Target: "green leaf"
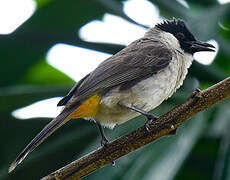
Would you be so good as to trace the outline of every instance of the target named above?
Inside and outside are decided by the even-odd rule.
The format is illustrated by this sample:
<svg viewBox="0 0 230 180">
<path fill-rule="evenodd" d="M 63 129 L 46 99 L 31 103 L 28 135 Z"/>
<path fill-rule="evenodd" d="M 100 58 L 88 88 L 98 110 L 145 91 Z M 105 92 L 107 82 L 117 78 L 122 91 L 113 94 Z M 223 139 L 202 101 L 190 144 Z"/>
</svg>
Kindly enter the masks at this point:
<svg viewBox="0 0 230 180">
<path fill-rule="evenodd" d="M 71 79 L 47 64 L 44 59 L 49 49 L 57 43 L 64 43 L 114 54 L 125 46 L 115 44 L 86 42 L 79 37 L 78 32 L 81 27 L 92 20 L 101 19 L 105 13 L 115 14 L 133 23 L 138 24 L 123 13 L 123 0 L 97 0 L 93 1 L 77 0 L 36 0 L 37 8 L 33 16 L 17 29 L 14 33 L 7 35 L 0 35 L 0 74 L 1 78 L 0 85 L 0 138 L 2 145 L 0 149 L 0 179 L 38 179 L 76 159 L 86 153 L 100 146 L 100 137 L 95 124 L 81 120 L 71 121 L 50 137 L 23 162 L 12 174 L 8 175 L 7 170 L 10 164 L 17 155 L 34 136 L 48 123 L 48 119 L 17 120 L 11 116 L 11 112 L 16 109 L 46 98 L 65 95 L 74 83 Z M 229 138 L 227 134 L 223 132 L 228 130 L 229 111 L 230 105 L 228 101 L 206 112 L 199 115 L 180 129 L 177 136 L 164 138 L 148 146 L 117 160 L 115 168 L 109 165 L 90 175 L 86 179 L 144 179 L 150 179 L 157 176 L 167 179 L 170 175 L 176 179 L 212 179 L 214 173 L 218 172 L 217 159 L 225 158 L 220 161 L 224 168 L 220 172 L 222 179 L 229 179 L 229 147 L 224 151 L 219 150 L 219 139 Z M 209 1 L 187 0 L 191 8 L 186 8 L 177 1 L 162 0 L 158 1 L 150 1 L 159 8 L 161 16 L 171 19 L 175 17 L 184 19 L 195 36 L 201 40 L 216 39 L 220 49 L 214 63 L 208 67 L 195 62 L 189 70 L 189 75 L 183 86 L 175 95 L 153 111 L 154 114 L 161 115 L 185 99 L 195 87 L 205 88 L 223 79 L 229 75 L 230 43 L 230 30 L 221 28 L 220 23 L 229 28 L 230 4 L 222 5 L 213 0 Z M 141 116 L 116 127 L 114 131 L 106 130 L 107 136 L 112 139 L 125 134 L 139 127 L 145 123 L 146 119 Z M 218 150 L 225 156 L 220 156 L 217 152 Z M 166 173 L 162 167 L 167 167 Z M 70 85 L 56 85 L 65 83 Z M 141 16 L 142 12 L 137 11 Z"/>
<path fill-rule="evenodd" d="M 19 82 L 24 76 L 24 75 L 29 69 L 32 66 L 46 55 L 47 52 L 50 47 L 58 42 L 73 41 L 77 42 L 81 42 L 77 35 L 77 30 L 83 25 L 92 20 L 96 18 L 101 18 L 105 11 L 101 5 L 101 4 L 94 2 L 69 0 L 65 1 L 56 0 L 51 2 L 42 8 L 38 9 L 32 17 L 12 34 L 5 36 L 0 36 L 0 52 L 1 56 L 0 67 L 0 76 L 4 77 L 1 81 L 1 86 L 7 86 L 15 84 Z"/>
<path fill-rule="evenodd" d="M 24 83 L 32 84 L 45 85 L 65 84 L 67 83 L 71 84 L 74 84 L 74 81 L 66 75 L 48 64 L 45 60 L 40 60 L 40 61 L 35 64 L 35 65 L 31 67 L 25 75 L 24 79 L 23 77 Z"/>
</svg>

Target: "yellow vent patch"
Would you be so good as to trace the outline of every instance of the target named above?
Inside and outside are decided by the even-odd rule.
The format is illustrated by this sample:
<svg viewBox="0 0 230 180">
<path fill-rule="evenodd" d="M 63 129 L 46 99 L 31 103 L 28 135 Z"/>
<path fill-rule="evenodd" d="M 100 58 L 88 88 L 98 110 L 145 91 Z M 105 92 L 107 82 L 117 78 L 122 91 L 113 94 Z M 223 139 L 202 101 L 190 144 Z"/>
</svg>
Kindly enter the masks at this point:
<svg viewBox="0 0 230 180">
<path fill-rule="evenodd" d="M 68 118 L 72 119 L 76 118 L 91 117 L 95 117 L 98 112 L 99 108 L 100 97 L 97 93 L 96 95 L 94 95 L 89 98 L 80 105 Z"/>
</svg>

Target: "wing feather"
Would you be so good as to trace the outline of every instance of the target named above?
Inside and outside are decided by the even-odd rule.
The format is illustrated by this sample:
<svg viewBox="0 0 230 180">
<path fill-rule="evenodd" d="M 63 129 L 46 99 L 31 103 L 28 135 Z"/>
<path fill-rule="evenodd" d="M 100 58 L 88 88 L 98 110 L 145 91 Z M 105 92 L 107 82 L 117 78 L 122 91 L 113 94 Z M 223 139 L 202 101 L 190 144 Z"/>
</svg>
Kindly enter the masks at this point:
<svg viewBox="0 0 230 180">
<path fill-rule="evenodd" d="M 102 93 L 108 89 L 119 85 L 127 83 L 131 81 L 149 77 L 149 76 L 154 74 L 168 66 L 172 58 L 172 51 L 164 44 L 160 42 L 142 38 L 134 42 L 116 54 L 112 56 L 103 62 L 92 72 L 90 74 L 81 85 L 76 92 L 74 96 L 73 101 L 77 101 L 82 100 L 96 93 Z"/>
</svg>

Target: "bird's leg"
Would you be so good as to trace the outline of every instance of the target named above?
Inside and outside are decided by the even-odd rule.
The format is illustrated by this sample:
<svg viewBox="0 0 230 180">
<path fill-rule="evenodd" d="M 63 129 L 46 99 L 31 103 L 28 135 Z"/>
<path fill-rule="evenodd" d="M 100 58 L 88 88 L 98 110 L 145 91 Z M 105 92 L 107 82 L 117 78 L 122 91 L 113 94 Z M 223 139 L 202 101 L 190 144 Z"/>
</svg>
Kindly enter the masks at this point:
<svg viewBox="0 0 230 180">
<path fill-rule="evenodd" d="M 128 107 L 132 110 L 138 112 L 143 115 L 147 117 L 148 120 L 157 120 L 155 119 L 159 118 L 154 115 L 145 111 L 134 106 L 130 106 L 132 107 Z"/>
<path fill-rule="evenodd" d="M 100 123 L 97 122 L 98 127 L 102 138 L 101 141 L 101 146 L 103 146 L 103 147 L 107 145 L 109 141 L 108 140 L 105 135 L 104 130 Z"/>
<path fill-rule="evenodd" d="M 127 107 L 130 109 L 137 112 L 142 114 L 142 115 L 146 116 L 148 120 L 147 121 L 145 124 L 146 129 L 149 133 L 150 131 L 150 124 L 158 118 L 158 117 L 152 114 L 138 108 L 134 106 L 130 106 L 132 107 Z"/>
<path fill-rule="evenodd" d="M 104 130 L 100 123 L 97 122 L 98 128 L 99 128 L 102 139 L 101 140 L 101 146 L 106 147 L 109 141 L 106 137 L 104 131 Z M 115 166 L 115 161 L 112 161 L 112 166 Z"/>
</svg>

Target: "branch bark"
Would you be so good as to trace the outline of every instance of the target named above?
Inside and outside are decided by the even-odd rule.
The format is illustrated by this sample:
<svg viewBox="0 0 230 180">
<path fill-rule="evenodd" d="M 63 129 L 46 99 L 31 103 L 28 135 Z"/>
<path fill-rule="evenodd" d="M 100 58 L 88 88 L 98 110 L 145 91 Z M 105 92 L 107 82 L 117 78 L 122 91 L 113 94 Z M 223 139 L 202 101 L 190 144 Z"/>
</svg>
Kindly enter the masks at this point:
<svg viewBox="0 0 230 180">
<path fill-rule="evenodd" d="M 66 166 L 50 174 L 41 180 L 62 180 L 79 179 L 114 161 L 119 158 L 139 148 L 144 146 L 161 137 L 175 133 L 176 128 L 199 112 L 204 110 L 222 101 L 230 96 L 230 76 L 224 80 L 205 90 L 201 91 L 197 88 L 186 101 L 180 105 L 174 108 L 167 113 L 163 115 L 155 121 L 150 124 L 150 132 L 146 131 L 145 126 L 141 127 L 134 131 L 122 137 L 120 137 L 110 142 L 107 147 L 102 147 L 69 164 Z"/>
</svg>

